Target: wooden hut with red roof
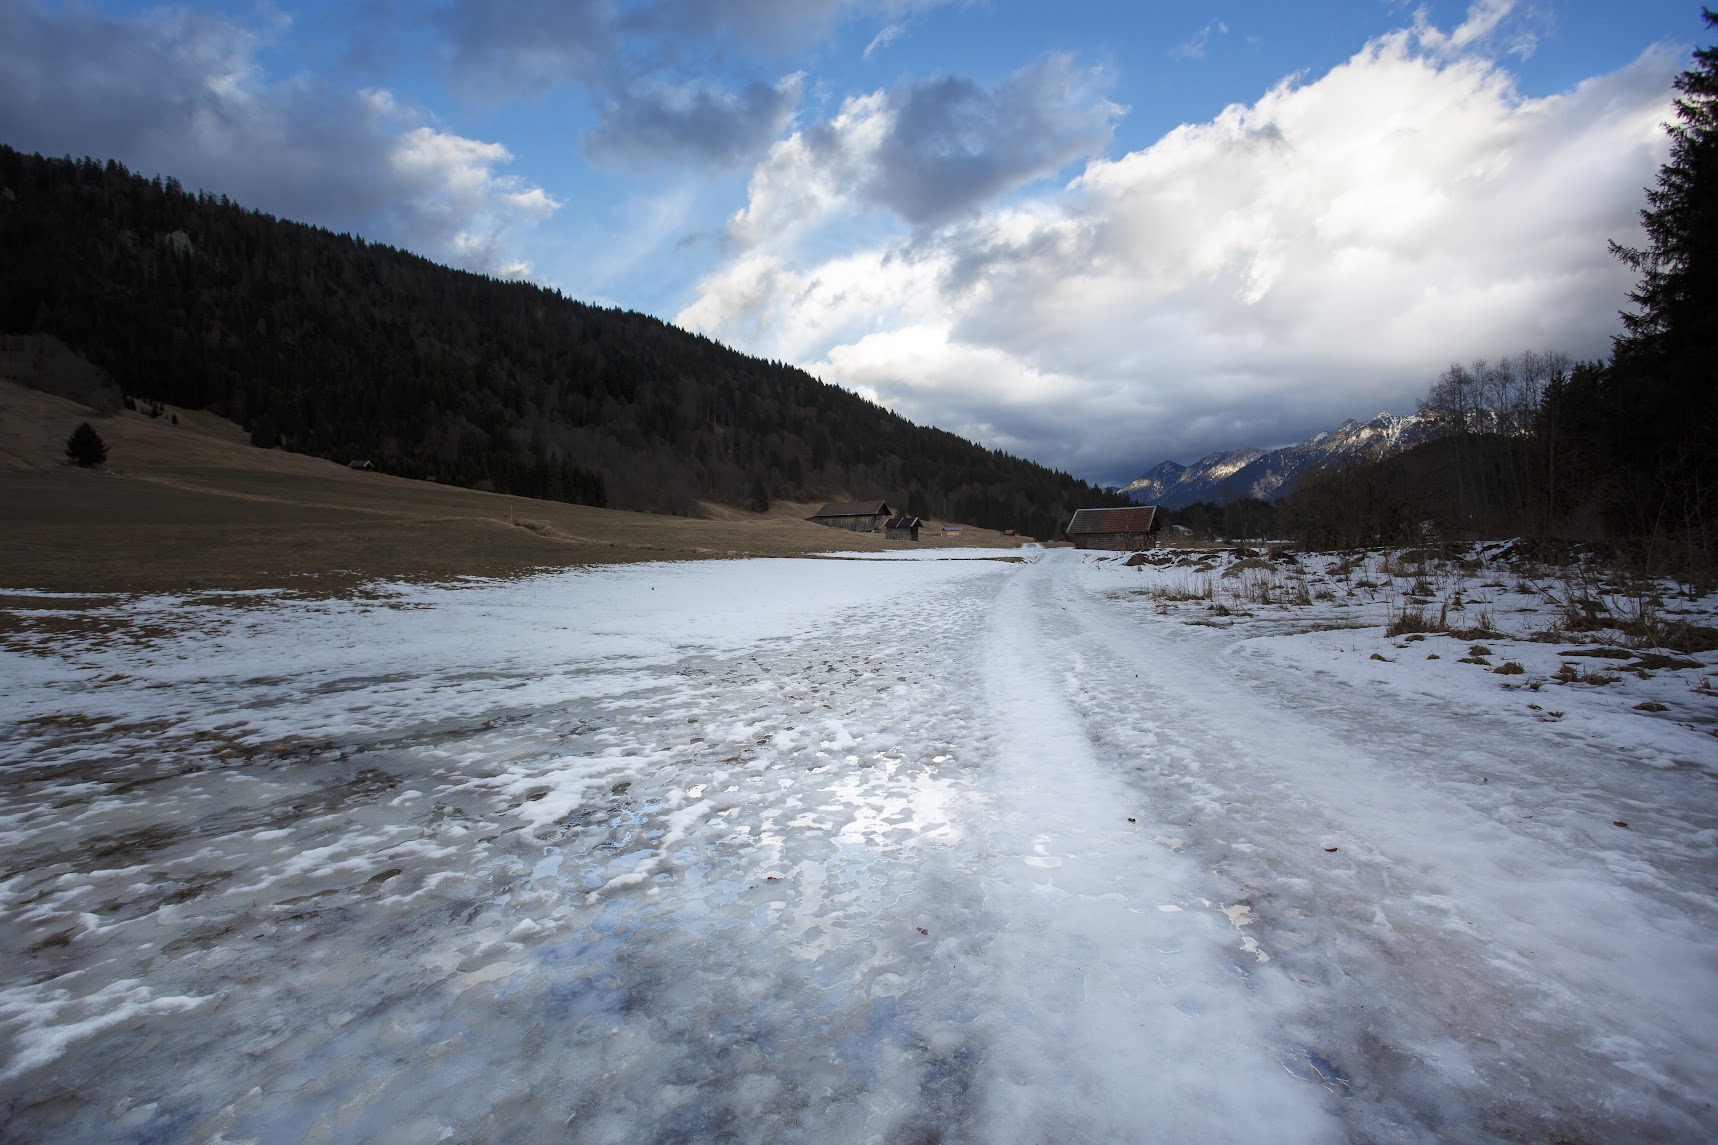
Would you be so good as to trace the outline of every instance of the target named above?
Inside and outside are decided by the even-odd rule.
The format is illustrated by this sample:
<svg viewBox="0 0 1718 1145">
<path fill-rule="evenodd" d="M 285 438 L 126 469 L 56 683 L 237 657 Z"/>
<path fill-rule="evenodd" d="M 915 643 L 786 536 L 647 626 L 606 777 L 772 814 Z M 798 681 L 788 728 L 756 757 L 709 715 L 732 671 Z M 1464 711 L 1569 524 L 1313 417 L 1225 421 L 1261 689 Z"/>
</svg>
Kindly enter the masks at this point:
<svg viewBox="0 0 1718 1145">
<path fill-rule="evenodd" d="M 1064 532 L 1076 548 L 1118 551 L 1137 551 L 1152 548 L 1164 522 L 1164 514 L 1157 505 L 1124 508 L 1097 508 L 1077 510 Z"/>
</svg>

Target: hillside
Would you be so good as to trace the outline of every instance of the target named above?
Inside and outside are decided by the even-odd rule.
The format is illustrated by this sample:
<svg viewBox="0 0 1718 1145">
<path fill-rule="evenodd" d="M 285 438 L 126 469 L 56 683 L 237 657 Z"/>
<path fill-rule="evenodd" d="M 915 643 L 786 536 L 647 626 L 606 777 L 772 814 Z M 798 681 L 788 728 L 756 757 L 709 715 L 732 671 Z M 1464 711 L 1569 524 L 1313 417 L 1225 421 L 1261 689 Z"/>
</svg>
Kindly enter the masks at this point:
<svg viewBox="0 0 1718 1145">
<path fill-rule="evenodd" d="M 1294 445 L 1268 450 L 1253 448 L 1214 452 L 1187 466 L 1165 460 L 1119 490 L 1140 503 L 1158 504 L 1176 509 L 1201 501 L 1221 503 L 1243 498 L 1271 500 L 1287 495 L 1304 474 L 1343 460 L 1382 460 L 1431 438 L 1424 418 L 1381 413 L 1365 423 L 1350 419 L 1331 431 L 1322 432 Z"/>
<path fill-rule="evenodd" d="M 1079 506 L 1123 502 L 1069 476 L 907 420 L 786 364 L 758 360 L 645 315 L 585 305 L 541 287 L 453 271 L 406 252 L 246 210 L 236 203 L 133 174 L 117 163 L 47 159 L 0 147 L 0 333 L 55 335 L 113 377 L 126 394 L 229 417 L 257 443 L 342 462 L 360 457 L 397 476 L 590 505 L 688 515 L 706 501 L 747 508 L 771 501 L 882 496 L 918 512 L 1047 537 Z"/>
<path fill-rule="evenodd" d="M 957 537 L 942 537 L 934 526 L 915 544 L 821 527 L 803 520 L 815 503 L 779 501 L 765 514 L 705 504 L 700 518 L 677 518 L 516 497 L 350 469 L 319 458 L 251 446 L 243 429 L 211 413 L 163 405 L 158 416 L 116 407 L 106 411 L 45 391 L 85 385 L 88 367 L 44 340 L 0 336 L 0 553 L 0 597 L 22 606 L 6 589 L 43 589 L 61 592 L 180 592 L 201 589 L 289 589 L 320 594 L 379 578 L 443 580 L 565 566 L 708 558 L 812 556 L 831 552 L 910 553 L 939 548 L 993 547 L 1013 552 L 1020 540 L 969 526 Z M 86 470 L 65 463 L 62 443 L 80 421 L 90 421 L 110 448 L 106 465 Z M 67 368 L 42 372 L 19 369 L 41 359 Z M 31 607 L 58 607 L 54 596 Z"/>
</svg>

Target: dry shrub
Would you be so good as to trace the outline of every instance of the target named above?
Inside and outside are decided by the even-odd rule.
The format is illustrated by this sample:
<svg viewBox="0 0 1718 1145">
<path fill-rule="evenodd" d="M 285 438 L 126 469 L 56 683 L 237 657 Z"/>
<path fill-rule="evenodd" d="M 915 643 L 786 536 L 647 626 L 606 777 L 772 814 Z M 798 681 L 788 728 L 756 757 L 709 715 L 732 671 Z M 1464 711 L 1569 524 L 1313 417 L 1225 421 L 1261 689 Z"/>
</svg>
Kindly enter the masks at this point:
<svg viewBox="0 0 1718 1145">
<path fill-rule="evenodd" d="M 1208 601 L 1214 598 L 1214 584 L 1209 576 L 1196 576 L 1191 578 L 1155 586 L 1146 590 L 1149 596 L 1162 601 Z"/>
<path fill-rule="evenodd" d="M 1459 639 L 1474 641 L 1488 639 L 1506 639 L 1506 634 L 1496 628 L 1494 615 L 1489 610 L 1482 608 L 1474 619 L 1474 623 L 1468 626 L 1450 630 L 1451 634 Z"/>
<path fill-rule="evenodd" d="M 1718 649 L 1718 628 L 1664 619 L 1660 613 L 1624 622 L 1619 628 L 1639 646 L 1660 647 L 1683 653 L 1694 653 Z"/>
<path fill-rule="evenodd" d="M 1647 652 L 1634 653 L 1637 658 L 1631 668 L 1650 670 L 1665 670 L 1698 669 L 1704 667 L 1700 661 Z"/>
<path fill-rule="evenodd" d="M 1414 633 L 1437 633 L 1445 631 L 1446 627 L 1438 620 L 1434 618 L 1419 605 L 1405 605 L 1402 610 L 1390 620 L 1385 629 L 1385 635 L 1392 637 Z"/>
<path fill-rule="evenodd" d="M 1380 566 L 1387 575 L 1406 577 L 1413 576 L 1422 578 L 1426 575 L 1429 565 L 1441 561 L 1443 556 L 1435 550 L 1426 548 L 1418 548 L 1404 550 L 1387 557 Z"/>
</svg>

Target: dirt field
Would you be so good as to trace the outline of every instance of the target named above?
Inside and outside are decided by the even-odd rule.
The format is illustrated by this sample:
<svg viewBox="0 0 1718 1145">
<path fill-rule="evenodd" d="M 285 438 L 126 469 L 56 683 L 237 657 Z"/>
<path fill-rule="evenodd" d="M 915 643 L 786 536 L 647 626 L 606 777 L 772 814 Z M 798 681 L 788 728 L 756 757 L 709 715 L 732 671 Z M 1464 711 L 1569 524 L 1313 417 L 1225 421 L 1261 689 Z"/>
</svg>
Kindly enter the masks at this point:
<svg viewBox="0 0 1718 1145">
<path fill-rule="evenodd" d="M 251 446 L 240 427 L 210 414 L 167 407 L 159 418 L 123 409 L 107 413 L 0 378 L 0 588 L 87 592 L 167 591 L 288 586 L 325 591 L 372 578 L 444 579 L 465 575 L 507 575 L 535 568 L 595 563 L 753 556 L 769 557 L 946 546 L 1016 548 L 1019 540 L 969 526 L 954 538 L 936 535 L 942 523 L 936 522 L 917 545 L 820 527 L 802 520 L 818 506 L 780 502 L 764 515 L 711 505 L 700 520 L 606 510 L 493 494 L 348 469 L 334 462 Z M 108 463 L 97 471 L 67 465 L 62 451 L 69 431 L 87 419 L 108 443 Z"/>
</svg>

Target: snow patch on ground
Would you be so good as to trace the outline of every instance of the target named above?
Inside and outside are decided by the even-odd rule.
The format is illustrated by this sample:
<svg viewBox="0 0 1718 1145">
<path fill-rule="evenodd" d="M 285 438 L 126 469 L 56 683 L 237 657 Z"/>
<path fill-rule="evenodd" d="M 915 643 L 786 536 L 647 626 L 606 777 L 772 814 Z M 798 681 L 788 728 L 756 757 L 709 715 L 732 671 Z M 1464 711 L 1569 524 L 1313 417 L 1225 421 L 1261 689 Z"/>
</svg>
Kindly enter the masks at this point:
<svg viewBox="0 0 1718 1145">
<path fill-rule="evenodd" d="M 1718 855 L 1712 652 L 1571 656 L 1626 643 L 1600 627 L 1558 644 L 1529 639 L 1569 609 L 1568 588 L 1481 553 L 1465 565 L 1305 556 L 1297 564 L 1219 554 L 1133 566 L 1089 553 L 1028 551 L 1022 564 L 976 549 L 862 560 L 745 561 L 610 568 L 444 587 L 381 585 L 342 601 L 226 594 L 86 600 L 20 596 L 0 659 L 0 1094 L 20 1138 L 158 1141 L 348 1139 L 1158 1141 L 1702 1140 L 1715 1135 Z M 1413 598 L 1487 635 L 1383 635 Z M 1661 612 L 1710 626 L 1711 604 L 1666 593 Z"/>
</svg>

